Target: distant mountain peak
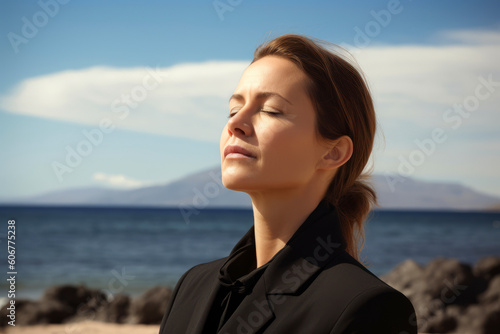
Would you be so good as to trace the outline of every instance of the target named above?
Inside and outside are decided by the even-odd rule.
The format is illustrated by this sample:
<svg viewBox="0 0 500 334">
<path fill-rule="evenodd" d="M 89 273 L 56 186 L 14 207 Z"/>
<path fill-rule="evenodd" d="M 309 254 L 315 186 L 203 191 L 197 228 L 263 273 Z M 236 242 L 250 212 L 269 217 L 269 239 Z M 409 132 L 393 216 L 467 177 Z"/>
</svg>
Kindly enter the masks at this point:
<svg viewBox="0 0 500 334">
<path fill-rule="evenodd" d="M 194 173 L 167 184 L 150 185 L 144 187 L 126 190 L 90 187 L 60 190 L 29 197 L 1 201 L 5 204 L 50 205 L 121 206 L 140 206 L 177 207 L 187 210 L 192 209 L 196 210 L 214 207 L 251 208 L 251 199 L 247 194 L 226 189 L 222 184 L 220 166 Z M 407 177 L 397 179 L 396 184 L 390 175 L 375 174 L 372 178 L 372 183 L 377 192 L 381 209 L 410 209 L 433 210 L 483 210 L 500 209 L 500 198 L 478 192 L 468 187 L 456 183 L 446 182 L 430 182 Z"/>
</svg>

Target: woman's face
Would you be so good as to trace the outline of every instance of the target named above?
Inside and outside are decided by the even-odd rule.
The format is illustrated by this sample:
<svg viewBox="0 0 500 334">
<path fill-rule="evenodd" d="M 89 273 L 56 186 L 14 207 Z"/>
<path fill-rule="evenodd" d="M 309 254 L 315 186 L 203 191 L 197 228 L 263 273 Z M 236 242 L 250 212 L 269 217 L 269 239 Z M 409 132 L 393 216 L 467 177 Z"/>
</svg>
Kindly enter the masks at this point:
<svg viewBox="0 0 500 334">
<path fill-rule="evenodd" d="M 244 72 L 236 89 L 229 102 L 229 119 L 222 133 L 220 143 L 222 178 L 224 184 L 227 188 L 250 193 L 273 190 L 285 190 L 298 189 L 308 183 L 320 167 L 322 158 L 329 149 L 319 138 L 316 132 L 316 118 L 313 106 L 306 89 L 309 78 L 294 63 L 281 57 L 267 56 L 250 65 Z"/>
</svg>

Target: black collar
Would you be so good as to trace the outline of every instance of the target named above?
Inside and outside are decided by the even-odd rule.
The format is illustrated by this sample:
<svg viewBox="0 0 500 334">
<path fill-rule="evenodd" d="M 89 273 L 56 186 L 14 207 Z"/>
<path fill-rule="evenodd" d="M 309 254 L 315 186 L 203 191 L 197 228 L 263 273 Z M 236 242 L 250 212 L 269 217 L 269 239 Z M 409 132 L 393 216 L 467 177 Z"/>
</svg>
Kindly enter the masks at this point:
<svg viewBox="0 0 500 334">
<path fill-rule="evenodd" d="M 257 280 L 264 274 L 269 284 L 269 292 L 273 290 L 293 293 L 315 272 L 325 265 L 339 250 L 344 250 L 346 246 L 341 230 L 336 208 L 322 200 L 315 209 L 301 225 L 286 244 L 271 260 L 261 267 L 256 268 L 254 225 L 234 247 L 229 256 L 219 271 L 219 280 L 221 285 L 234 289 L 241 293 L 250 293 Z M 303 274 L 287 279 L 281 278 L 287 274 L 285 270 L 295 265 L 302 269 Z"/>
<path fill-rule="evenodd" d="M 340 222 L 336 208 L 325 201 L 321 201 L 316 208 L 299 228 L 276 257 L 272 264 L 264 274 L 264 278 L 266 285 L 266 292 L 269 294 L 278 294 L 295 293 L 317 272 L 339 254 L 343 253 L 346 248 L 346 243 L 343 237 Z"/>
</svg>

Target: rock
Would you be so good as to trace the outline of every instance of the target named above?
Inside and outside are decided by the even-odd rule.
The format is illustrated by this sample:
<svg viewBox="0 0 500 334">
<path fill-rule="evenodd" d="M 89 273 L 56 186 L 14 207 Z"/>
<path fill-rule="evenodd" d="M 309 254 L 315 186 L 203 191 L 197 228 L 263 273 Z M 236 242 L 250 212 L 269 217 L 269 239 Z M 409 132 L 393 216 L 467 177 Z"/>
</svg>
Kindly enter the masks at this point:
<svg viewBox="0 0 500 334">
<path fill-rule="evenodd" d="M 74 313 L 83 313 L 82 308 L 86 313 L 91 308 L 95 310 L 96 307 L 99 307 L 102 302 L 106 300 L 106 295 L 98 290 L 91 289 L 81 285 L 77 286 L 71 285 L 61 285 L 52 287 L 46 290 L 41 300 L 41 304 L 50 301 L 55 301 L 67 306 L 72 309 Z"/>
<path fill-rule="evenodd" d="M 500 304 L 500 275 L 497 275 L 490 281 L 486 291 L 479 296 L 479 300 L 482 305 L 487 304 L 496 303 Z"/>
<path fill-rule="evenodd" d="M 16 300 L 16 325 L 23 325 L 46 324 L 52 323 L 54 324 L 66 322 L 75 319 L 94 319 L 96 310 L 106 304 L 105 295 L 97 290 L 90 289 L 83 286 L 62 285 L 64 286 L 55 286 L 47 289 L 41 299 L 36 301 L 28 300 Z M 0 313 L 7 319 L 6 314 L 6 305 Z"/>
<path fill-rule="evenodd" d="M 479 305 L 472 305 L 468 307 L 465 314 L 459 320 L 459 325 L 456 331 L 458 333 L 490 334 L 498 334 L 500 326 L 500 305 L 496 305 L 490 304 L 489 306 Z"/>
<path fill-rule="evenodd" d="M 104 307 L 100 308 L 96 316 L 96 320 L 101 321 L 115 323 L 124 323 L 129 315 L 129 310 L 131 302 L 129 296 L 123 294 L 119 294 L 112 297 L 110 301 Z"/>
<path fill-rule="evenodd" d="M 448 314 L 444 311 L 440 311 L 434 316 L 426 323 L 425 327 L 423 326 L 419 327 L 419 331 L 422 331 L 432 333 L 446 333 L 454 331 L 457 326 L 458 322 L 456 318 Z"/>
<path fill-rule="evenodd" d="M 498 334 L 498 333 L 500 329 L 500 309 L 490 311 L 485 318 L 483 325 L 484 334 Z"/>
<path fill-rule="evenodd" d="M 472 284 L 474 280 L 471 267 L 469 265 L 461 263 L 455 259 L 438 258 L 431 261 L 424 269 L 422 277 L 425 283 L 425 287 L 422 292 L 422 293 L 430 295 L 433 299 L 437 299 L 441 301 L 445 304 L 460 303 L 469 303 L 474 297 L 464 293 Z"/>
<path fill-rule="evenodd" d="M 444 330 L 451 330 L 457 326 L 456 317 L 445 312 L 448 305 L 455 304 L 460 304 L 460 301 L 469 301 L 475 299 L 476 293 L 471 297 L 469 291 L 474 279 L 471 267 L 453 259 L 438 258 L 423 267 L 412 260 L 407 260 L 399 265 L 387 275 L 381 278 L 386 282 L 400 291 L 408 297 L 412 303 L 415 309 L 419 326 L 419 330 L 423 332 L 447 332 Z"/>
<path fill-rule="evenodd" d="M 416 296 L 417 300 L 415 303 L 412 299 L 412 303 L 414 306 L 417 317 L 418 328 L 420 332 L 429 332 L 429 327 L 435 326 L 437 322 L 442 315 L 446 310 L 446 305 L 437 299 L 430 299 L 430 295 L 419 295 L 421 296 Z"/>
<path fill-rule="evenodd" d="M 74 314 L 72 309 L 68 306 L 54 300 L 41 302 L 42 301 L 22 301 L 20 300 L 16 302 L 16 325 L 30 325 L 39 324 L 62 323 L 68 319 Z"/>
<path fill-rule="evenodd" d="M 488 281 L 494 278 L 495 276 L 500 274 L 500 257 L 492 256 L 488 256 L 477 261 L 473 268 L 473 272 L 475 276 L 483 278 Z"/>
<path fill-rule="evenodd" d="M 422 282 L 421 278 L 424 271 L 422 267 L 416 262 L 414 260 L 408 259 L 396 266 L 391 272 L 381 278 L 385 281 L 385 282 L 409 297 L 413 296 L 421 290 L 423 286 L 420 286 Z"/>
<path fill-rule="evenodd" d="M 166 310 L 167 306 L 172 294 L 172 290 L 165 287 L 154 287 L 132 301 L 131 310 L 131 317 L 129 318 L 129 322 L 143 324 L 157 324 L 161 323 L 162 318 Z"/>
<path fill-rule="evenodd" d="M 463 317 L 466 311 L 466 307 L 465 307 L 461 305 L 450 305 L 446 307 L 446 314 L 457 319 Z"/>
<path fill-rule="evenodd" d="M 410 299 L 415 309 L 420 332 L 449 333 L 500 333 L 500 277 L 499 273 L 500 257 L 488 257 L 478 261 L 473 268 L 454 259 L 436 258 L 423 267 L 414 261 L 408 260 L 403 262 L 382 278 L 385 282 L 399 290 Z"/>
<path fill-rule="evenodd" d="M 11 311 L 6 308 L 11 307 L 10 300 L 6 299 L 0 310 L 0 327 L 6 327 L 11 319 L 7 316 L 11 314 Z M 17 299 L 15 302 L 15 316 L 16 324 L 18 324 L 18 316 L 23 313 L 23 308 L 30 308 L 31 304 L 35 303 L 34 301 L 22 299 Z"/>
<path fill-rule="evenodd" d="M 491 256 L 480 260 L 472 267 L 453 259 L 438 258 L 423 266 L 412 260 L 404 261 L 381 279 L 405 294 L 411 301 L 415 309 L 420 332 L 449 333 L 468 333 L 481 334 L 500 333 L 500 258 Z M 71 322 L 85 319 L 117 323 L 159 324 L 161 321 L 173 291 L 165 287 L 154 287 L 133 300 L 126 295 L 118 294 L 107 299 L 104 293 L 84 286 L 63 285 L 49 288 L 39 301 L 16 300 L 16 325 Z M 5 304 L 0 311 L 0 326 L 6 326 L 7 312 Z"/>
</svg>

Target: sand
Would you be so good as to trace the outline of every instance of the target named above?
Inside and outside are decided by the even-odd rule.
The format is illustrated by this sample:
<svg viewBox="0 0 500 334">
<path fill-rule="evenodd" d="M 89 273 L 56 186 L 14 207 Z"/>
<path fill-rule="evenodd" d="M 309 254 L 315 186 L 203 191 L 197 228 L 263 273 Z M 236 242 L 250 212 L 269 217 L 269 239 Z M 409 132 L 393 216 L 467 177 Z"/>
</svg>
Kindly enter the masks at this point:
<svg viewBox="0 0 500 334">
<path fill-rule="evenodd" d="M 5 333 L 39 334 L 119 334 L 158 334 L 159 329 L 159 325 L 141 325 L 119 324 L 114 324 L 91 321 L 85 321 L 76 323 L 56 325 L 17 326 L 12 328 L 10 325 Z M 2 333 L 1 328 L 0 333 Z"/>
<path fill-rule="evenodd" d="M 140 325 L 118 324 L 106 323 L 91 321 L 85 321 L 83 322 L 53 325 L 19 326 L 14 327 L 8 326 L 8 327 L 5 333 L 10 334 L 10 333 L 14 334 L 18 333 L 23 334 L 69 334 L 150 334 L 157 334 L 159 330 L 159 325 Z"/>
</svg>

